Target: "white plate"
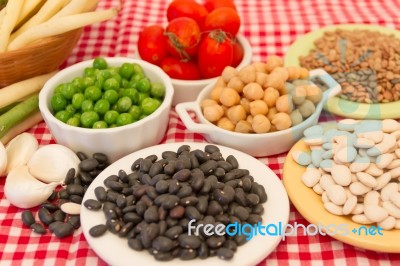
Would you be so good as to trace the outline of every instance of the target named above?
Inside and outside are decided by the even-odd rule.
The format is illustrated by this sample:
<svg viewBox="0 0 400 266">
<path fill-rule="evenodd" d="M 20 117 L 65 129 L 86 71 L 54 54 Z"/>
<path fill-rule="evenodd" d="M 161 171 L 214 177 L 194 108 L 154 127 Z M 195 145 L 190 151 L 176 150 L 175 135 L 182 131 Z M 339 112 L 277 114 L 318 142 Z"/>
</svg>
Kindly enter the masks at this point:
<svg viewBox="0 0 400 266">
<path fill-rule="evenodd" d="M 109 232 L 102 236 L 97 238 L 91 237 L 89 233 L 90 228 L 98 224 L 104 224 L 106 220 L 102 211 L 91 211 L 82 206 L 81 215 L 81 221 L 83 233 L 89 244 L 97 254 L 100 257 L 109 264 L 114 266 L 121 265 L 159 265 L 167 266 L 174 265 L 180 265 L 203 266 L 205 263 L 207 266 L 218 265 L 236 265 L 240 266 L 249 265 L 255 265 L 266 257 L 274 250 L 281 240 L 281 236 L 256 236 L 244 245 L 239 247 L 232 260 L 228 261 L 224 261 L 215 257 L 209 258 L 205 260 L 198 259 L 187 261 L 182 261 L 177 259 L 167 262 L 158 262 L 146 251 L 135 251 L 128 247 L 127 240 Z M 253 176 L 255 181 L 264 186 L 269 200 L 264 204 L 263 225 L 272 224 L 278 224 L 280 221 L 284 227 L 287 224 L 289 216 L 289 202 L 287 194 L 281 181 L 275 173 L 260 161 L 246 154 L 230 148 L 217 145 L 225 159 L 229 155 L 235 156 L 239 163 L 239 167 L 248 169 Z M 92 183 L 89 187 L 83 199 L 83 202 L 88 199 L 95 199 L 94 189 L 99 186 L 104 186 L 103 182 L 105 178 L 112 174 L 117 174 L 121 168 L 130 174 L 130 168 L 132 164 L 136 159 L 145 157 L 149 155 L 156 154 L 160 159 L 162 151 L 176 151 L 181 145 L 186 144 L 190 145 L 192 149 L 203 149 L 207 143 L 186 143 L 171 143 L 150 147 L 133 153 L 122 158 L 111 165 L 102 172 Z"/>
</svg>

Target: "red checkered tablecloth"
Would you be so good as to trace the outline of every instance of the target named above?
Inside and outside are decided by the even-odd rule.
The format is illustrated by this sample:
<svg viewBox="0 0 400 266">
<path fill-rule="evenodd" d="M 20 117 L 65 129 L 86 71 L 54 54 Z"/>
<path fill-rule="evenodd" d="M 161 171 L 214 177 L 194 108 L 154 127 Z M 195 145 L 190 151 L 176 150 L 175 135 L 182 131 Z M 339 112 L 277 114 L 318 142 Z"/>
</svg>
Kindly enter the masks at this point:
<svg viewBox="0 0 400 266">
<path fill-rule="evenodd" d="M 249 39 L 253 49 L 253 61 L 261 61 L 274 54 L 283 56 L 290 45 L 299 36 L 327 25 L 347 23 L 359 23 L 374 24 L 400 29 L 400 0 L 350 0 L 346 1 L 338 0 L 234 0 L 242 20 L 241 32 Z M 49 234 L 39 237 L 22 225 L 20 218 L 22 210 L 11 206 L 4 196 L 4 177 L 0 182 L 0 265 L 105 265 L 106 263 L 95 254 L 86 241 L 81 230 L 77 230 L 73 236 L 60 240 Z M 143 1 L 125 0 L 119 16 L 111 21 L 86 27 L 80 41 L 63 67 L 98 56 L 133 56 L 139 32 L 144 26 L 151 24 L 166 24 L 165 9 L 170 0 L 149 0 Z M 382 265 L 390 264 L 400 265 L 400 255 L 372 252 L 347 245 L 327 236 L 298 236 L 288 237 L 267 257 L 259 265 Z M 188 132 L 174 110 L 170 114 L 169 127 L 163 142 L 190 141 L 205 141 L 201 135 Z M 50 133 L 43 122 L 29 131 L 35 135 L 42 146 L 54 142 Z M 285 154 L 259 159 L 281 177 Z M 307 224 L 306 220 L 291 205 L 290 222 Z M 119 5 L 119 0 L 101 0 L 98 9 Z M 323 112 L 321 121 L 338 119 Z"/>
</svg>

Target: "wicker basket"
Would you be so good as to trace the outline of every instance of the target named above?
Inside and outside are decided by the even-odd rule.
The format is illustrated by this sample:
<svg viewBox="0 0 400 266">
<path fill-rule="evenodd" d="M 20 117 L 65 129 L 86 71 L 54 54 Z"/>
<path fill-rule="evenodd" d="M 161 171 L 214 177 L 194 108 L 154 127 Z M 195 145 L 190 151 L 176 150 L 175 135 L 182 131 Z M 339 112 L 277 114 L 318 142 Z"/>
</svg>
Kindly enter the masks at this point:
<svg viewBox="0 0 400 266">
<path fill-rule="evenodd" d="M 0 53 L 0 88 L 22 80 L 30 78 L 39 75 L 48 73 L 57 69 L 67 58 L 77 43 L 82 33 L 82 29 L 78 29 L 58 35 L 46 38 L 38 42 L 18 50 L 2 53 Z"/>
</svg>

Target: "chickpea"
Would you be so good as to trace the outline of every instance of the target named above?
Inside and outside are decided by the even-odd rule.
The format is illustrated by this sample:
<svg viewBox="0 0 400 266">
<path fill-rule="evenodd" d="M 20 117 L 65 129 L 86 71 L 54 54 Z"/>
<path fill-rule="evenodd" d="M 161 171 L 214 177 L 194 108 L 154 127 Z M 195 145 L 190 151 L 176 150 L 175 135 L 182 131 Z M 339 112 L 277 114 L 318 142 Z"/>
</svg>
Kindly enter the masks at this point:
<svg viewBox="0 0 400 266">
<path fill-rule="evenodd" d="M 266 83 L 268 78 L 268 74 L 261 72 L 256 72 L 256 83 L 260 84 L 261 86 Z"/>
<path fill-rule="evenodd" d="M 216 105 L 218 104 L 215 100 L 211 99 L 204 99 L 201 103 L 200 105 L 203 110 L 206 106 Z"/>
<path fill-rule="evenodd" d="M 235 127 L 235 132 L 244 133 L 251 133 L 253 131 L 252 126 L 249 122 L 245 120 L 242 120 L 238 122 Z"/>
<path fill-rule="evenodd" d="M 307 94 L 306 88 L 303 86 L 297 86 L 290 94 L 292 95 L 292 99 L 294 104 L 299 105 L 303 103 L 306 98 Z"/>
<path fill-rule="evenodd" d="M 218 119 L 217 126 L 226 130 L 233 131 L 234 131 L 235 127 L 235 125 L 226 117 L 222 117 L 219 121 Z"/>
<path fill-rule="evenodd" d="M 276 72 L 271 72 L 273 73 L 269 74 L 266 81 L 263 85 L 264 88 L 272 87 L 278 90 L 280 90 L 286 84 L 284 84 L 286 80 L 284 80 L 280 73 Z"/>
<path fill-rule="evenodd" d="M 267 115 L 267 117 L 271 122 L 273 118 L 278 112 L 276 108 L 277 107 L 272 107 L 271 109 L 270 107 Z"/>
<path fill-rule="evenodd" d="M 275 55 L 272 55 L 268 57 L 266 64 L 266 72 L 269 73 L 274 69 L 274 68 L 283 66 L 283 60 L 282 58 Z"/>
<path fill-rule="evenodd" d="M 227 111 L 227 116 L 231 121 L 233 124 L 237 124 L 240 120 L 245 120 L 247 116 L 247 114 L 243 106 L 239 105 L 237 105 L 230 107 Z"/>
<path fill-rule="evenodd" d="M 280 95 L 279 91 L 273 88 L 273 87 L 269 87 L 265 89 L 263 100 L 267 103 L 268 107 L 274 107 L 276 104 L 276 102 Z"/>
<path fill-rule="evenodd" d="M 253 120 L 253 116 L 251 115 L 247 115 L 246 121 L 250 123 L 251 124 Z"/>
<path fill-rule="evenodd" d="M 231 88 L 230 88 L 227 87 L 222 90 L 220 95 L 219 100 L 222 104 L 228 107 L 234 106 L 240 102 L 240 97 L 237 91 Z"/>
<path fill-rule="evenodd" d="M 255 133 L 265 133 L 269 132 L 271 127 L 271 123 L 268 118 L 264 115 L 259 114 L 255 116 L 254 115 L 252 123 L 252 127 Z"/>
<path fill-rule="evenodd" d="M 309 78 L 310 75 L 308 69 L 307 69 L 303 67 L 301 67 L 300 70 L 300 77 L 298 78 L 302 79 L 306 79 Z"/>
<path fill-rule="evenodd" d="M 300 78 L 301 72 L 299 67 L 289 66 L 291 67 L 287 67 L 287 70 L 289 75 L 288 79 L 291 80 L 295 80 Z"/>
<path fill-rule="evenodd" d="M 298 108 L 301 114 L 304 119 L 308 117 L 314 113 L 315 111 L 315 105 L 309 100 L 305 100 Z"/>
<path fill-rule="evenodd" d="M 285 113 L 279 112 L 281 113 L 277 113 L 273 118 L 272 123 L 276 128 L 278 130 L 284 130 L 290 128 L 292 124 L 290 117 L 287 113 Z"/>
<path fill-rule="evenodd" d="M 303 118 L 299 110 L 297 109 L 293 111 L 290 115 L 291 121 L 292 121 L 292 125 L 294 126 L 301 123 L 302 121 L 303 123 Z"/>
<path fill-rule="evenodd" d="M 278 111 L 279 112 L 283 112 L 289 114 L 293 111 L 294 107 L 293 105 L 292 96 L 287 94 L 279 97 L 276 102 L 276 108 Z"/>
<path fill-rule="evenodd" d="M 285 82 L 287 80 L 289 76 L 287 68 L 281 67 L 277 67 L 273 69 L 271 74 L 273 73 L 277 73 Z"/>
<path fill-rule="evenodd" d="M 237 69 L 231 66 L 226 66 L 228 67 L 225 67 L 221 74 L 221 76 L 222 80 L 226 83 L 228 83 L 232 77 L 234 77 L 238 75 L 238 73 Z"/>
<path fill-rule="evenodd" d="M 219 105 L 209 105 L 211 106 L 206 106 L 203 111 L 204 116 L 208 121 L 213 122 L 219 121 L 222 116 L 223 118 L 224 112 L 223 108 Z"/>
<path fill-rule="evenodd" d="M 251 64 L 255 67 L 255 69 L 257 72 L 266 73 L 266 63 L 262 62 L 255 62 Z"/>
<path fill-rule="evenodd" d="M 210 95 L 211 99 L 217 102 L 219 102 L 220 97 L 222 90 L 226 87 L 222 87 L 218 86 L 219 87 L 214 87 L 211 92 Z"/>
<path fill-rule="evenodd" d="M 229 82 L 228 81 L 227 87 L 234 89 L 239 93 L 241 93 L 243 90 L 244 84 L 243 82 L 239 77 L 235 76 L 236 77 L 232 77 Z"/>
<path fill-rule="evenodd" d="M 222 77 L 218 77 L 218 78 L 214 86 L 215 87 L 226 87 L 226 83 L 223 79 Z"/>
<path fill-rule="evenodd" d="M 306 86 L 307 97 L 306 98 L 315 104 L 316 104 L 320 101 L 321 101 L 323 95 L 321 89 L 315 85 L 308 85 L 310 86 Z"/>
<path fill-rule="evenodd" d="M 278 131 L 275 126 L 276 125 L 271 124 L 271 127 L 269 132 L 274 132 Z"/>
<path fill-rule="evenodd" d="M 262 99 L 264 95 L 264 91 L 262 87 L 257 83 L 252 82 L 252 83 L 247 84 L 243 89 L 243 93 L 246 98 L 251 101 L 253 100 L 257 100 Z"/>
<path fill-rule="evenodd" d="M 268 107 L 266 103 L 262 100 L 257 100 L 250 102 L 250 114 L 254 116 L 258 114 L 267 115 L 268 111 Z"/>
<path fill-rule="evenodd" d="M 247 98 L 243 98 L 240 100 L 240 104 L 242 105 L 248 115 L 250 112 L 250 102 Z"/>
<path fill-rule="evenodd" d="M 246 84 L 250 83 L 255 82 L 256 78 L 256 70 L 254 66 L 253 65 L 249 65 L 244 67 L 240 70 L 239 69 L 238 77 Z"/>
</svg>

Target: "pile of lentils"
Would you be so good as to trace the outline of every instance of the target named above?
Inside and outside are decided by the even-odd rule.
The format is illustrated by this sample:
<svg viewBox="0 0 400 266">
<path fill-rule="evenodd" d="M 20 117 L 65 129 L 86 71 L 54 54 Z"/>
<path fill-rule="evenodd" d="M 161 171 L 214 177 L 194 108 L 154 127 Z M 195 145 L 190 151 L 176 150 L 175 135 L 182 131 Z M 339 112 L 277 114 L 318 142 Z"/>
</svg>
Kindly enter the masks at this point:
<svg viewBox="0 0 400 266">
<path fill-rule="evenodd" d="M 40 221 L 41 222 L 35 221 L 35 216 L 31 210 L 26 210 L 22 212 L 22 220 L 23 224 L 32 229 L 34 232 L 42 235 L 47 233 L 46 227 L 59 238 L 64 238 L 73 234 L 75 230 L 80 227 L 80 217 L 79 213 L 84 194 L 89 186 L 96 177 L 109 165 L 108 158 L 105 154 L 99 153 L 94 153 L 91 157 L 87 157 L 83 152 L 78 152 L 77 155 L 81 161 L 78 166 L 79 168 L 79 173 L 73 168 L 70 169 L 66 175 L 66 176 L 62 190 L 55 190 L 46 202 L 40 205 L 37 214 Z M 72 211 L 68 211 L 72 205 L 74 207 Z M 66 208 L 62 208 L 68 205 L 70 205 Z"/>
<path fill-rule="evenodd" d="M 363 103 L 384 103 L 400 100 L 400 40 L 392 35 L 366 30 L 339 30 L 325 32 L 323 36 L 319 38 L 314 42 L 315 46 L 308 55 L 299 58 L 300 65 L 309 69 L 324 68 L 342 87 L 342 92 L 339 97 L 348 100 Z"/>
<path fill-rule="evenodd" d="M 194 233 L 188 234 L 188 224 L 192 219 L 197 221 L 191 225 L 200 225 L 213 224 L 214 228 L 219 224 L 225 225 L 236 222 L 240 224 L 256 224 L 262 221 L 263 205 L 267 200 L 267 195 L 263 186 L 254 181 L 248 170 L 239 168 L 238 160 L 231 154 L 224 159 L 218 147 L 214 145 L 206 145 L 204 151 L 200 149 L 191 150 L 190 145 L 182 145 L 175 151 L 164 151 L 160 157 L 153 155 L 135 160 L 131 167 L 132 172 L 128 174 L 124 170 L 120 170 L 116 175 L 111 175 L 104 180 L 105 187 L 101 186 L 95 188 L 94 192 L 97 199 L 88 199 L 83 203 L 86 208 L 95 211 L 103 210 L 106 220 L 105 224 L 97 224 L 89 230 L 89 234 L 94 237 L 100 237 L 108 231 L 120 237 L 127 238 L 127 244 L 135 251 L 147 250 L 157 261 L 167 261 L 177 258 L 184 260 L 190 260 L 198 257 L 202 259 L 215 256 L 227 260 L 232 258 L 237 247 L 246 243 L 246 236 L 242 234 L 234 236 L 222 235 L 207 236 L 200 230 L 199 236 Z"/>
</svg>

